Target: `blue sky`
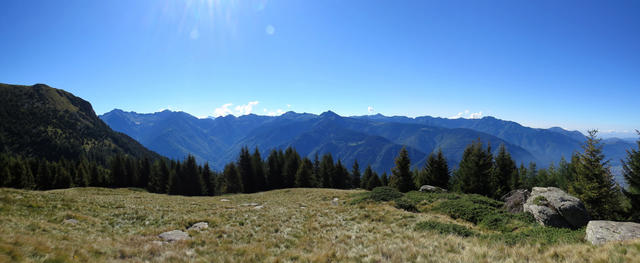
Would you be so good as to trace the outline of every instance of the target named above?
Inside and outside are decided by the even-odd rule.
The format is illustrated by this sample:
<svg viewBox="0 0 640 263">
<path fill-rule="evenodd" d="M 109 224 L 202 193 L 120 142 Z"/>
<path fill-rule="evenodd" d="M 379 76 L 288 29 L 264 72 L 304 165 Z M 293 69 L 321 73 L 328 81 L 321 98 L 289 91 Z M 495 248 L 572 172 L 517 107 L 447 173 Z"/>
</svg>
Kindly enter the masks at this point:
<svg viewBox="0 0 640 263">
<path fill-rule="evenodd" d="M 197 116 L 210 116 L 223 112 L 269 114 L 288 110 L 317 113 L 332 110 L 342 115 L 363 115 L 371 113 L 414 116 L 427 115 L 445 117 L 495 116 L 535 127 L 559 126 L 583 131 L 592 128 L 622 132 L 640 128 L 640 14 L 640 1 L 474 1 L 378 1 L 334 0 L 318 1 L 270 0 L 231 1 L 219 0 L 124 0 L 102 1 L 76 0 L 54 1 L 2 0 L 0 6 L 0 82 L 16 84 L 45 83 L 71 92 L 91 102 L 98 115 L 116 108 L 141 112 L 153 112 L 164 109 L 182 110 Z"/>
</svg>

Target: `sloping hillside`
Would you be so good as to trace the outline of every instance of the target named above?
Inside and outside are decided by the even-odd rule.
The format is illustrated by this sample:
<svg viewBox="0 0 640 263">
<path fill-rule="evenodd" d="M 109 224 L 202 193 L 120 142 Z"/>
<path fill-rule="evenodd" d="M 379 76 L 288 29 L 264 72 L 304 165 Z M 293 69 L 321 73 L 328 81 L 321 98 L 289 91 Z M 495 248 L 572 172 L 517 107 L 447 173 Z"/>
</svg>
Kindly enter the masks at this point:
<svg viewBox="0 0 640 263">
<path fill-rule="evenodd" d="M 57 161 L 61 158 L 76 159 L 81 155 L 85 155 L 94 159 L 103 160 L 117 152 L 139 157 L 161 158 L 159 155 L 149 150 L 125 134 L 114 131 L 96 116 L 90 103 L 65 91 L 40 84 L 25 86 L 0 84 L 0 150 L 9 153 L 30 157 L 39 157 Z"/>
<path fill-rule="evenodd" d="M 511 225 L 509 234 L 459 219 L 455 220 L 430 208 L 437 204 L 437 197 L 413 192 L 410 197 L 425 199 L 419 204 L 420 213 L 408 212 L 394 207 L 394 202 L 357 202 L 364 192 L 324 189 L 290 189 L 251 194 L 231 195 L 212 197 L 186 197 L 161 195 L 125 189 L 75 188 L 66 190 L 36 191 L 0 189 L 0 262 L 303 262 L 634 262 L 640 257 L 640 246 L 638 242 L 616 243 L 595 247 L 580 240 L 585 230 L 567 231 L 531 227 L 521 223 Z M 191 240 L 163 243 L 158 236 L 161 232 L 181 229 L 190 235 Z M 207 222 L 209 227 L 201 231 L 186 229 L 197 222 Z M 474 196 L 460 196 L 474 201 Z"/>
</svg>

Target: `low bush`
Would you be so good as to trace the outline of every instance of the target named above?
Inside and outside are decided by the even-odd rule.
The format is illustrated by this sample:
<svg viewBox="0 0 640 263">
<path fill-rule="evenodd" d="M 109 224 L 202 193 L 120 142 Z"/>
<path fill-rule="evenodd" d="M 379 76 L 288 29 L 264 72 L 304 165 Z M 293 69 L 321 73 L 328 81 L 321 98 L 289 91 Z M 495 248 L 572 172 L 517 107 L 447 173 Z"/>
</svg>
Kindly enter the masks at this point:
<svg viewBox="0 0 640 263">
<path fill-rule="evenodd" d="M 520 231 L 488 235 L 482 236 L 492 241 L 503 242 L 508 245 L 527 244 L 536 244 L 547 245 L 564 244 L 579 243 L 584 242 L 585 232 L 584 228 L 576 230 L 561 228 L 538 226 L 533 226 Z"/>
<path fill-rule="evenodd" d="M 418 212 L 418 210 L 415 203 L 411 200 L 408 199 L 404 197 L 393 200 L 395 201 L 395 207 L 401 209 L 411 212 Z"/>
<path fill-rule="evenodd" d="M 499 212 L 496 208 L 482 204 L 476 204 L 469 200 L 465 199 L 458 199 L 456 200 L 450 200 L 444 201 L 440 203 L 433 208 L 433 211 L 439 212 L 447 215 L 455 219 L 462 219 L 472 223 L 477 224 L 486 217 Z"/>
<path fill-rule="evenodd" d="M 383 187 L 377 187 L 373 189 L 370 193 L 369 199 L 373 200 L 374 201 L 391 201 L 395 199 L 399 198 L 403 196 L 403 194 L 394 188 L 385 186 Z"/>
<path fill-rule="evenodd" d="M 435 221 L 424 221 L 417 224 L 416 223 L 415 230 L 424 231 L 431 231 L 436 232 L 442 234 L 451 234 L 466 237 L 475 235 L 475 232 L 464 226 L 456 224 L 447 223 L 443 223 Z"/>
</svg>

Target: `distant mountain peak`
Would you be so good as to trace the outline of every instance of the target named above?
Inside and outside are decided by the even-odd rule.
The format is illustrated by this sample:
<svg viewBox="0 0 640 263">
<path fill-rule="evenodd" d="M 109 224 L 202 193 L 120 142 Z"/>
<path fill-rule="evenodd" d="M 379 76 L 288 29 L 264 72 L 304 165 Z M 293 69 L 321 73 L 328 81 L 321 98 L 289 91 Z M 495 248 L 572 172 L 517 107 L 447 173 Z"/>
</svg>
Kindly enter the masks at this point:
<svg viewBox="0 0 640 263">
<path fill-rule="evenodd" d="M 329 110 L 325 112 L 324 111 L 321 115 L 320 113 L 320 117 L 340 117 L 339 115 L 334 112 L 330 110 Z"/>
</svg>

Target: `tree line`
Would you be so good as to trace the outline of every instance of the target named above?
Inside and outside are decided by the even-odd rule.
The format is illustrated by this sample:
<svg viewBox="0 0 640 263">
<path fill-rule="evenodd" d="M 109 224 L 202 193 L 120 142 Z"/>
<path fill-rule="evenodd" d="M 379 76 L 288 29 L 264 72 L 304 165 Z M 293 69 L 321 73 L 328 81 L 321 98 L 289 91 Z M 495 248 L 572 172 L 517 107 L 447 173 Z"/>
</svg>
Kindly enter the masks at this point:
<svg viewBox="0 0 640 263">
<path fill-rule="evenodd" d="M 432 185 L 458 192 L 478 194 L 498 199 L 512 190 L 540 186 L 551 186 L 558 187 L 581 199 L 595 219 L 610 219 L 631 217 L 636 221 L 640 217 L 640 203 L 640 150 L 629 150 L 626 158 L 623 162 L 623 174 L 628 186 L 624 189 L 615 183 L 608 162 L 602 152 L 602 142 L 597 136 L 597 131 L 590 131 L 581 153 L 576 151 L 568 162 L 563 158 L 557 165 L 551 164 L 547 169 L 537 169 L 535 163 L 517 165 L 503 144 L 495 155 L 489 144 L 485 145 L 479 140 L 472 143 L 464 150 L 461 162 L 455 170 L 450 169 L 441 149 L 431 154 L 422 168 L 411 170 L 411 161 L 405 148 L 401 149 L 389 176 L 385 173 L 378 175 L 369 165 L 362 171 L 357 160 L 349 168 L 340 160 L 335 161 L 331 154 L 315 155 L 313 159 L 301 156 L 295 149 L 290 147 L 284 150 L 273 150 L 264 159 L 257 148 L 251 153 L 247 147 L 241 149 L 237 161 L 226 164 L 222 171 L 212 171 L 207 163 L 201 166 L 191 154 L 182 161 L 177 160 L 138 158 L 120 154 L 114 155 L 106 166 L 83 156 L 77 160 L 65 160 L 51 161 L 35 158 L 25 158 L 4 153 L 0 155 L 0 186 L 17 188 L 43 190 L 73 187 L 139 187 L 155 193 L 195 196 L 235 193 L 249 193 L 293 187 L 311 187 L 345 189 L 360 188 L 370 190 L 379 186 L 391 186 L 402 192 L 416 190 L 423 185 Z"/>
</svg>

